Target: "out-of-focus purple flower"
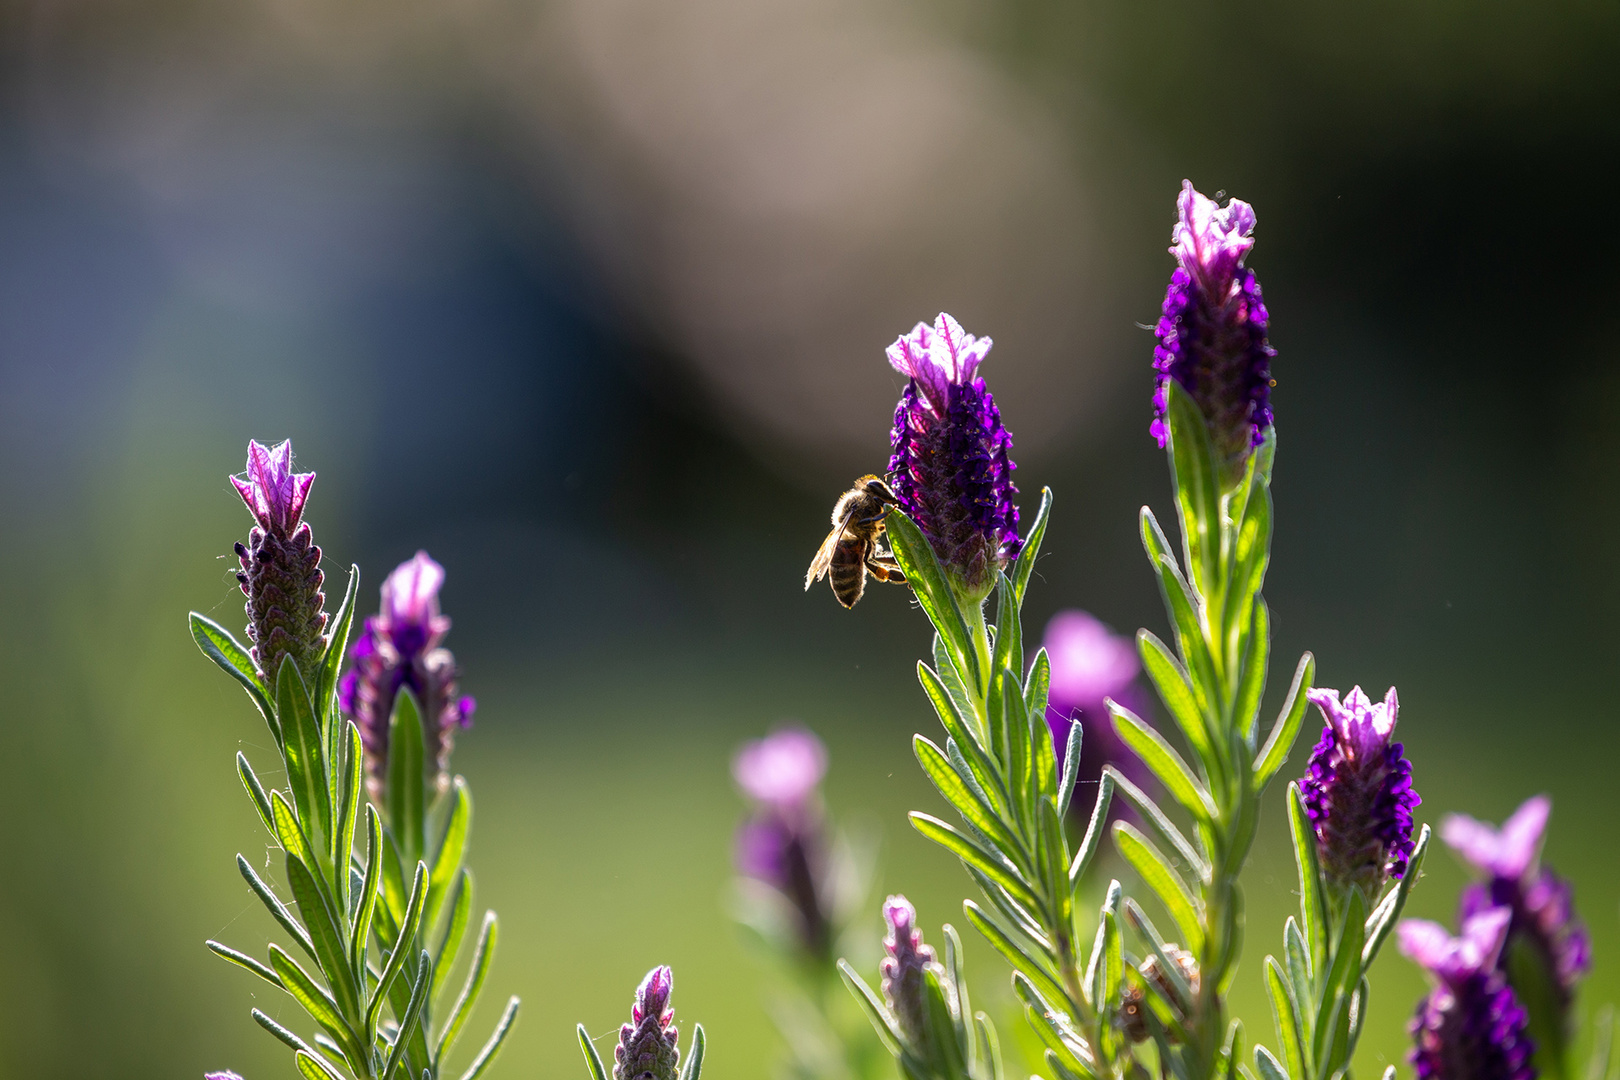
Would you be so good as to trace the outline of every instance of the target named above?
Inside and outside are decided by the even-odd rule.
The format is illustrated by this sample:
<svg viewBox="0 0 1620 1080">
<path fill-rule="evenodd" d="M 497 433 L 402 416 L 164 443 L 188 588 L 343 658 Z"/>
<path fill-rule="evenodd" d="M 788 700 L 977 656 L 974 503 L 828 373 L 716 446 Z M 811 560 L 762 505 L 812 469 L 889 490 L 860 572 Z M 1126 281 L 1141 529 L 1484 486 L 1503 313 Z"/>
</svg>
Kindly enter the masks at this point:
<svg viewBox="0 0 1620 1080">
<path fill-rule="evenodd" d="M 340 681 L 339 698 L 342 711 L 355 722 L 361 734 L 368 764 L 368 786 L 374 799 L 380 796 L 387 770 L 389 725 L 400 688 L 410 687 L 422 707 L 425 760 L 435 762 L 441 784 L 445 782 L 456 729 L 469 727 L 476 705 L 473 697 L 457 695 L 458 668 L 452 653 L 439 644 L 452 624 L 440 611 L 438 595 L 444 580 L 444 569 L 421 550 L 413 558 L 399 565 L 382 584 L 380 614 L 367 618 L 350 651 L 351 666 Z"/>
<path fill-rule="evenodd" d="M 885 1002 L 898 1021 L 901 1032 L 922 1060 L 930 1060 L 925 994 L 927 970 L 936 963 L 936 951 L 923 943 L 922 933 L 916 926 L 916 911 L 904 895 L 890 895 L 885 901 L 882 911 L 888 930 L 883 940 L 886 954 L 880 963 L 881 989 Z"/>
<path fill-rule="evenodd" d="M 1268 315 L 1256 277 L 1242 264 L 1253 244 L 1254 212 L 1250 205 L 1234 198 L 1224 208 L 1195 190 L 1190 180 L 1183 183 L 1171 250 L 1177 262 L 1156 329 L 1155 369 L 1158 375 L 1152 433 L 1162 448 L 1168 440 L 1168 385 L 1173 380 L 1188 392 L 1206 420 L 1227 484 L 1238 480 L 1251 447 L 1260 445 L 1273 421 L 1269 395 L 1272 382 L 1270 364 L 1275 355 L 1267 340 Z"/>
<path fill-rule="evenodd" d="M 958 592 L 973 603 L 983 599 L 994 585 L 995 575 L 1019 551 L 1018 511 L 1012 500 L 1018 491 L 1011 478 L 1016 467 L 1008 455 L 1012 442 L 992 395 L 976 372 L 993 342 L 967 334 L 951 315 L 940 313 L 932 327 L 919 323 L 886 350 L 891 366 L 909 378 L 898 404 L 891 436 L 890 482 L 902 508 L 923 531 Z"/>
<path fill-rule="evenodd" d="M 680 1053 L 677 1045 L 678 1031 L 673 1022 L 673 1009 L 668 1007 L 673 985 L 672 969 L 667 966 L 659 966 L 650 971 L 639 985 L 632 1011 L 632 1021 L 621 1027 L 619 1043 L 614 1050 L 613 1080 L 676 1080 Z"/>
<path fill-rule="evenodd" d="M 740 789 L 757 803 L 755 810 L 736 835 L 735 858 L 738 871 L 777 890 L 788 900 L 797 915 L 799 940 L 809 957 L 829 962 L 833 943 L 827 903 L 825 823 L 817 790 L 828 763 L 825 749 L 819 738 L 804 728 L 789 727 L 747 744 L 735 755 L 731 772 Z"/>
<path fill-rule="evenodd" d="M 269 449 L 253 440 L 249 444 L 245 477 L 229 477 L 256 520 L 247 544 L 234 545 L 242 569 L 235 575 L 247 599 L 248 635 L 253 644 L 250 652 L 266 684 L 273 689 L 284 658 L 292 657 L 306 683 L 312 683 L 318 662 L 324 652 L 324 575 L 319 567 L 321 552 L 301 516 L 315 473 L 293 473 L 291 444 L 289 439 Z"/>
<path fill-rule="evenodd" d="M 1146 716 L 1147 699 L 1136 682 L 1141 663 L 1130 639 L 1113 633 L 1107 626 L 1085 611 L 1068 609 L 1052 616 L 1042 638 L 1050 663 L 1051 678 L 1046 717 L 1054 739 L 1055 754 L 1062 763 L 1071 726 L 1076 722 L 1083 724 L 1084 734 L 1077 778 L 1082 785 L 1096 782 L 1104 766 L 1112 763 L 1134 781 L 1145 784 L 1149 775 L 1140 760 L 1121 743 L 1111 723 L 1105 701 L 1110 698 L 1140 716 Z M 1090 813 L 1090 807 L 1077 797 L 1073 803 L 1079 812 Z"/>
<path fill-rule="evenodd" d="M 232 1071 L 226 1070 L 227 1071 L 205 1073 L 204 1080 L 244 1080 L 240 1075 Z"/>
<path fill-rule="evenodd" d="M 1576 982 L 1590 968 L 1590 939 L 1582 922 L 1573 913 L 1571 884 L 1539 864 L 1539 852 L 1551 808 L 1551 798 L 1538 794 L 1521 805 L 1499 830 L 1465 815 L 1451 814 L 1442 819 L 1440 836 L 1470 863 L 1489 874 L 1489 879 L 1466 886 L 1461 899 L 1461 917 L 1501 906 L 1513 913 L 1508 932 L 1509 951 L 1522 942 L 1558 993 L 1560 1009 L 1568 1010 Z"/>
<path fill-rule="evenodd" d="M 1535 1047 L 1527 1032 L 1527 1013 L 1496 967 L 1512 916 L 1507 908 L 1494 908 L 1465 919 L 1462 936 L 1454 939 L 1441 925 L 1421 920 L 1404 920 L 1396 927 L 1400 950 L 1429 971 L 1436 986 L 1419 1005 L 1409 1029 L 1415 1040 L 1409 1059 L 1420 1080 L 1533 1080 L 1537 1072 L 1530 1061 Z"/>
<path fill-rule="evenodd" d="M 1318 706 L 1327 721 L 1320 740 L 1313 750 L 1301 786 L 1302 803 L 1315 831 L 1319 857 L 1329 881 L 1341 889 L 1356 886 L 1370 903 L 1388 879 L 1402 877 L 1414 847 L 1412 811 L 1422 800 L 1412 788 L 1410 762 L 1404 758 L 1402 744 L 1390 741 L 1399 714 L 1396 690 L 1391 687 L 1382 703 L 1374 705 L 1357 685 L 1340 703 L 1338 692 L 1320 687 L 1307 692 L 1308 699 Z"/>
</svg>

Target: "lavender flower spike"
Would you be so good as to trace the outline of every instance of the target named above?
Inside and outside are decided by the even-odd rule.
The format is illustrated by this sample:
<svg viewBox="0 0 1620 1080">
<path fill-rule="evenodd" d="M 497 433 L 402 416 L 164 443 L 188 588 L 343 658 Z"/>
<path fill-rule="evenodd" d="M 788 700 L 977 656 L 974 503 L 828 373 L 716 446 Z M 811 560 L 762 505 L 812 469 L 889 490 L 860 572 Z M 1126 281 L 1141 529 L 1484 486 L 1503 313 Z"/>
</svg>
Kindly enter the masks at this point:
<svg viewBox="0 0 1620 1080">
<path fill-rule="evenodd" d="M 922 933 L 916 926 L 916 911 L 904 895 L 890 895 L 881 909 L 889 931 L 883 940 L 886 954 L 880 963 L 881 987 L 885 1002 L 896 1017 L 901 1032 L 921 1060 L 931 1060 L 928 1048 L 927 1008 L 925 998 L 927 970 L 937 964 L 935 951 L 923 943 Z"/>
<path fill-rule="evenodd" d="M 1535 1046 L 1526 1032 L 1526 1011 L 1496 968 L 1512 914 L 1505 908 L 1493 908 L 1465 920 L 1461 938 L 1452 938 L 1441 925 L 1421 920 L 1403 920 L 1396 928 L 1401 952 L 1429 970 L 1436 988 L 1420 1003 L 1409 1029 L 1415 1039 L 1409 1058 L 1419 1080 L 1533 1080 L 1537 1072 L 1530 1062 Z"/>
<path fill-rule="evenodd" d="M 1319 688 L 1308 691 L 1307 698 L 1318 706 L 1327 721 L 1301 782 L 1302 803 L 1315 832 L 1319 857 L 1324 871 L 1341 896 L 1350 887 L 1359 888 L 1370 905 L 1388 879 L 1402 877 L 1414 848 L 1412 810 L 1422 802 L 1411 786 L 1411 767 L 1400 743 L 1389 741 L 1397 721 L 1398 699 L 1392 686 L 1383 702 L 1375 706 L 1357 686 L 1341 702 L 1336 691 Z"/>
<path fill-rule="evenodd" d="M 1554 994 L 1560 1011 L 1567 1012 L 1577 981 L 1590 968 L 1590 939 L 1584 926 L 1573 912 L 1571 884 L 1539 863 L 1539 853 L 1552 802 L 1545 794 L 1528 799 L 1499 829 L 1464 815 L 1446 815 L 1440 826 L 1441 837 L 1470 863 L 1489 874 L 1488 880 L 1468 885 L 1461 898 L 1462 917 L 1499 905 L 1513 912 L 1508 934 L 1510 956 L 1524 946 L 1524 952 Z M 1511 964 L 1503 964 L 1511 981 L 1532 1003 L 1537 999 L 1522 983 L 1527 974 Z"/>
<path fill-rule="evenodd" d="M 803 728 L 783 728 L 765 738 L 745 745 L 733 761 L 732 774 L 740 789 L 758 804 L 754 813 L 736 834 L 735 859 L 739 872 L 776 890 L 785 897 L 797 915 L 799 943 L 812 959 L 830 963 L 833 932 L 828 911 L 825 827 L 817 790 L 827 766 L 826 748 L 814 734 Z"/>
<path fill-rule="evenodd" d="M 666 965 L 650 970 L 638 987 L 632 1011 L 632 1021 L 622 1026 L 619 1041 L 614 1053 L 613 1080 L 677 1080 L 680 1052 L 677 1046 L 678 1031 L 673 1022 L 673 1009 L 668 1007 L 673 985 L 672 970 Z"/>
<path fill-rule="evenodd" d="M 1208 426 L 1226 486 L 1240 480 L 1250 449 L 1260 445 L 1273 421 L 1270 399 L 1272 350 L 1267 340 L 1268 315 L 1255 274 L 1242 264 L 1253 244 L 1254 212 L 1250 205 L 1234 198 L 1223 208 L 1194 189 L 1190 180 L 1184 182 L 1170 251 L 1179 262 L 1167 291 L 1157 329 L 1154 367 L 1158 375 L 1151 432 L 1163 448 L 1168 440 L 1169 383 L 1174 380 L 1193 398 Z"/>
<path fill-rule="evenodd" d="M 339 701 L 344 714 L 355 722 L 361 734 L 368 765 L 368 786 L 374 799 L 380 796 L 387 770 L 389 727 L 399 689 L 409 686 L 422 706 L 425 759 L 435 764 L 441 785 L 445 784 L 455 730 L 469 727 L 476 705 L 474 698 L 457 694 L 458 669 L 453 654 L 439 644 L 452 623 L 440 611 L 438 595 L 444 580 L 444 569 L 422 550 L 398 566 L 382 584 L 380 614 L 368 618 L 350 650 L 352 665 L 339 684 Z"/>
<path fill-rule="evenodd" d="M 991 348 L 992 340 L 967 334 L 951 315 L 940 313 L 932 327 L 919 323 L 886 350 L 891 365 L 909 379 L 897 406 L 891 438 L 890 482 L 901 507 L 925 534 L 961 599 L 977 604 L 992 590 L 995 574 L 1019 552 L 1018 511 L 1012 500 L 1018 491 L 1011 478 L 1016 467 L 1008 455 L 1012 443 L 993 398 L 976 371 Z"/>
<path fill-rule="evenodd" d="M 266 684 L 273 688 L 284 658 L 291 657 L 306 682 L 311 682 L 326 645 L 322 635 L 326 621 L 320 551 L 301 516 L 315 473 L 293 473 L 290 439 L 270 448 L 250 440 L 245 477 L 229 477 L 256 520 L 247 543 L 234 545 L 242 569 L 235 575 L 247 599 L 248 635 L 254 644 L 249 650 Z"/>
</svg>

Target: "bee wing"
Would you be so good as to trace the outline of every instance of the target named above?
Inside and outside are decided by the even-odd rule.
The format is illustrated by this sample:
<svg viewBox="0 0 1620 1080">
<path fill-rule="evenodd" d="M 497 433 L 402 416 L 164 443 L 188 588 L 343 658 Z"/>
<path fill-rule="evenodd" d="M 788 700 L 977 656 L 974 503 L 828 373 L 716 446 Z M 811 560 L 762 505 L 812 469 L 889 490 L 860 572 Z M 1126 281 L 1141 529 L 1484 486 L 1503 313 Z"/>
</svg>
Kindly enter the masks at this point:
<svg viewBox="0 0 1620 1080">
<path fill-rule="evenodd" d="M 824 577 L 829 568 L 831 559 L 839 541 L 843 536 L 854 513 L 853 507 L 847 512 L 825 539 L 813 559 L 805 577 L 805 590 L 808 590 L 813 581 L 817 581 Z"/>
</svg>

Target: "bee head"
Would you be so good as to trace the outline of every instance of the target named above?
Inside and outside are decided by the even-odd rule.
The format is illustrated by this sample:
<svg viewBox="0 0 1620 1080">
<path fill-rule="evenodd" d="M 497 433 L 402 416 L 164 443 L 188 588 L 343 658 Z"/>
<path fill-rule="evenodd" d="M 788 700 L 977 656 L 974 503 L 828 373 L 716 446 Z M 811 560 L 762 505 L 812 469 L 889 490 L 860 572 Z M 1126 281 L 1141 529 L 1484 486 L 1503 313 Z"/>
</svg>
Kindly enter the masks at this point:
<svg viewBox="0 0 1620 1080">
<path fill-rule="evenodd" d="M 898 502 L 897 498 L 888 483 L 882 478 L 875 475 L 868 475 L 863 477 L 857 482 L 857 486 L 867 494 L 885 504 L 892 505 Z"/>
</svg>

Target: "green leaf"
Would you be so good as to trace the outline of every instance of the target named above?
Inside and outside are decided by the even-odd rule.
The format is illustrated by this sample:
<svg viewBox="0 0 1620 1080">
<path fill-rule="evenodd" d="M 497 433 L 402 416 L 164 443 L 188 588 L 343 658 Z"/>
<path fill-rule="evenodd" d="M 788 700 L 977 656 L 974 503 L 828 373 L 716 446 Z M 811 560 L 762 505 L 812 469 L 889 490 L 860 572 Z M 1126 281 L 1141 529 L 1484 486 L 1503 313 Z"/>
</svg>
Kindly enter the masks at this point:
<svg viewBox="0 0 1620 1080">
<path fill-rule="evenodd" d="M 343 1080 L 339 1073 L 327 1066 L 324 1061 L 308 1050 L 300 1050 L 295 1053 L 295 1064 L 301 1075 L 307 1080 Z"/>
<path fill-rule="evenodd" d="M 608 1080 L 607 1074 L 600 1057 L 596 1051 L 584 1025 L 579 1023 L 576 1028 L 577 1038 L 591 1075 L 591 1080 Z"/>
<path fill-rule="evenodd" d="M 882 1000 L 844 958 L 837 960 L 838 969 L 847 987 L 868 1018 L 880 1040 L 892 1055 L 898 1058 L 903 1054 L 904 1040 L 893 1017 Z"/>
<path fill-rule="evenodd" d="M 436 926 L 450 887 L 463 863 L 472 820 L 473 806 L 469 789 L 464 779 L 458 776 L 454 779 L 449 812 L 436 850 L 430 874 L 427 906 L 424 916 L 424 925 L 431 928 Z"/>
<path fill-rule="evenodd" d="M 1078 782 L 1078 767 L 1081 754 L 1084 729 L 1080 721 L 1071 722 L 1065 745 L 1065 750 L 1061 776 L 1059 783 L 1057 807 L 1060 816 L 1066 817 Z"/>
<path fill-rule="evenodd" d="M 886 518 L 886 527 L 893 552 L 925 613 L 944 640 L 957 667 L 971 687 L 977 687 L 981 696 L 986 682 L 976 646 L 970 634 L 967 622 L 934 551 L 920 530 L 902 510 L 892 508 Z"/>
<path fill-rule="evenodd" d="M 213 940 L 208 940 L 205 944 L 208 949 L 220 957 L 253 973 L 280 989 L 284 989 L 279 977 L 274 971 L 254 958 Z"/>
<path fill-rule="evenodd" d="M 1053 906 L 1054 923 L 1073 934 L 1073 892 L 1068 886 L 1068 859 L 1063 821 L 1058 817 L 1055 805 L 1050 799 L 1043 798 L 1037 802 L 1037 836 L 1040 855 L 1038 862 L 1043 891 Z"/>
<path fill-rule="evenodd" d="M 434 1001 L 439 996 L 455 961 L 469 920 L 473 893 L 473 885 L 471 871 L 464 868 L 458 876 L 450 904 L 450 916 L 434 961 Z"/>
<path fill-rule="evenodd" d="M 314 703 L 318 715 L 324 716 L 329 712 L 347 647 L 354 616 L 360 575 L 357 565 L 351 564 L 346 589 L 338 609 L 331 623 L 332 631 L 327 637 L 327 645 L 320 662 Z"/>
<path fill-rule="evenodd" d="M 300 1050 L 313 1054 L 312 1048 L 293 1032 L 284 1027 L 257 1008 L 250 1010 L 250 1017 L 263 1028 L 284 1044 L 296 1051 Z"/>
<path fill-rule="evenodd" d="M 1290 984 L 1297 989 L 1296 1004 L 1302 997 L 1306 1004 L 1314 1004 L 1314 982 L 1309 950 L 1296 920 L 1290 915 L 1286 922 L 1284 934 L 1286 966 Z M 1314 1015 L 1301 1017 L 1303 1040 L 1311 1039 Z"/>
<path fill-rule="evenodd" d="M 1165 643 L 1145 628 L 1138 631 L 1136 640 L 1143 665 L 1160 697 L 1188 744 L 1205 765 L 1206 775 L 1217 776 L 1221 774 L 1221 766 L 1213 748 L 1204 715 L 1199 706 L 1187 672 Z"/>
<path fill-rule="evenodd" d="M 1141 759 L 1175 799 L 1198 820 L 1208 822 L 1218 817 L 1219 812 L 1208 792 L 1181 757 L 1159 733 L 1122 705 L 1110 700 L 1108 706 L 1117 735 Z"/>
<path fill-rule="evenodd" d="M 1261 1080 L 1291 1080 L 1290 1075 L 1268 1050 L 1262 1045 L 1256 1044 L 1255 1049 L 1256 1066 Z M 1306 1080 L 1303 1076 L 1296 1080 Z"/>
<path fill-rule="evenodd" d="M 1364 942 L 1365 906 L 1360 891 L 1351 889 L 1333 952 L 1333 961 L 1320 987 L 1313 1047 L 1318 1076 L 1331 1076 L 1339 1063 L 1334 1052 L 1335 1044 L 1343 1034 L 1339 1029 L 1347 1024 L 1350 998 L 1361 976 L 1360 964 Z"/>
<path fill-rule="evenodd" d="M 475 1006 L 493 961 L 498 935 L 498 920 L 494 911 L 486 911 L 469 970 L 461 992 L 441 1033 L 435 1051 L 435 1059 L 442 1059 L 454 1044 Z"/>
<path fill-rule="evenodd" d="M 285 989 L 326 1032 L 343 1047 L 352 1060 L 365 1061 L 359 1040 L 341 1014 L 335 1001 L 325 990 L 321 989 L 296 961 L 276 945 L 272 943 L 269 947 L 271 966 L 280 978 Z"/>
<path fill-rule="evenodd" d="M 1172 379 L 1168 386 L 1167 418 L 1169 430 L 1169 454 L 1178 507 L 1180 511 L 1187 563 L 1202 594 L 1211 596 L 1216 584 L 1216 565 L 1219 552 L 1220 496 L 1221 482 L 1207 424 L 1197 406 L 1179 383 Z"/>
<path fill-rule="evenodd" d="M 313 944 L 304 928 L 297 922 L 268 885 L 259 876 L 243 856 L 238 853 L 237 860 L 238 870 L 254 892 L 276 920 L 294 939 L 311 959 L 318 960 Z"/>
<path fill-rule="evenodd" d="M 1068 870 L 1071 892 L 1087 868 L 1100 845 L 1115 784 L 1113 777 L 1105 771 L 1100 779 L 1098 793 L 1085 835 Z"/>
<path fill-rule="evenodd" d="M 283 747 L 289 783 L 298 820 L 307 831 L 313 846 L 319 847 L 330 834 L 332 813 L 325 764 L 323 760 L 321 730 L 296 664 L 290 656 L 283 658 L 276 686 L 277 712 L 283 731 Z M 315 862 L 305 856 L 307 862 Z"/>
<path fill-rule="evenodd" d="M 907 815 L 917 831 L 953 853 L 965 863 L 983 873 L 1005 891 L 1014 900 L 1036 913 L 1044 910 L 1028 884 L 1022 880 L 1001 855 L 992 852 L 937 818 L 918 812 Z"/>
<path fill-rule="evenodd" d="M 1213 717 L 1218 708 L 1216 700 L 1205 695 L 1221 686 L 1204 632 L 1203 615 L 1204 600 L 1183 575 L 1156 520 L 1149 509 L 1142 509 L 1142 533 L 1144 544 L 1160 582 L 1161 594 L 1175 631 L 1182 664 L 1188 669 L 1195 698 L 1201 711 L 1208 717 Z M 1210 736 L 1211 746 L 1218 752 L 1222 748 L 1213 730 Z"/>
<path fill-rule="evenodd" d="M 986 876 L 972 867 L 966 867 L 969 874 L 1001 918 L 1047 956 L 1056 957 L 1057 951 L 1042 925 L 1036 922 L 1031 912 L 1010 900 L 1005 892 Z"/>
<path fill-rule="evenodd" d="M 1301 1020 L 1299 1007 L 1293 986 L 1273 957 L 1267 956 L 1264 969 L 1266 989 L 1271 1003 L 1279 1041 L 1287 1066 L 1288 1075 L 1305 1080 L 1309 1076 L 1305 1068 L 1305 1033 Z"/>
<path fill-rule="evenodd" d="M 336 826 L 332 850 L 332 865 L 336 868 L 346 868 L 350 865 L 354 843 L 358 810 L 364 788 L 364 755 L 362 741 L 357 727 L 351 721 L 339 720 L 342 725 L 340 735 L 344 749 L 342 773 L 338 793 Z M 350 911 L 349 874 L 340 872 L 335 875 L 339 880 L 338 906 L 344 912 Z"/>
<path fill-rule="evenodd" d="M 400 849 L 403 864 L 409 865 L 425 857 L 425 783 L 423 759 L 423 733 L 420 707 L 413 692 L 407 686 L 398 693 L 390 727 L 386 800 L 389 829 Z"/>
<path fill-rule="evenodd" d="M 1020 839 L 1012 833 L 978 792 L 959 775 L 944 752 L 935 744 L 920 734 L 914 736 L 914 752 L 924 772 L 940 793 L 964 818 L 970 825 L 997 847 L 1012 864 L 1026 872 L 1032 867 L 1033 861 Z"/>
<path fill-rule="evenodd" d="M 1314 657 L 1309 651 L 1302 655 L 1279 717 L 1259 756 L 1255 769 L 1254 791 L 1263 791 L 1269 781 L 1285 762 L 1296 738 L 1307 709 L 1308 701 L 1305 692 L 1310 688 L 1314 673 Z"/>
<path fill-rule="evenodd" d="M 987 754 L 978 730 L 960 710 L 961 704 L 939 674 L 920 661 L 917 666 L 919 679 L 949 736 L 963 753 L 980 787 L 992 801 L 994 805 L 1004 809 L 1009 806 L 1008 796 L 997 765 Z"/>
<path fill-rule="evenodd" d="M 242 684 L 269 725 L 279 744 L 275 714 L 265 688 L 249 652 L 221 625 L 196 612 L 191 612 L 189 616 L 190 631 L 200 650 L 228 674 Z"/>
<path fill-rule="evenodd" d="M 1430 827 L 1425 823 L 1420 830 L 1419 837 L 1402 878 L 1368 918 L 1365 929 L 1365 942 L 1361 963 L 1362 971 L 1368 970 L 1403 910 L 1410 890 L 1420 876 L 1430 837 Z"/>
<path fill-rule="evenodd" d="M 702 1024 L 695 1024 L 686 1062 L 680 1073 L 680 1080 L 700 1080 L 706 1048 L 706 1037 Z"/>
<path fill-rule="evenodd" d="M 360 903 L 354 918 L 349 946 L 352 967 L 357 972 L 365 970 L 368 939 L 381 888 L 382 863 L 385 856 L 380 819 L 375 809 L 369 803 L 365 806 L 368 839 L 364 878 L 361 886 Z"/>
<path fill-rule="evenodd" d="M 393 1040 L 387 1061 L 381 1075 L 383 1080 L 390 1080 L 404 1057 L 407 1047 L 415 1033 L 420 1020 L 423 1006 L 428 997 L 431 980 L 431 960 L 424 950 L 420 955 L 416 977 L 412 980 L 411 992 L 408 1003 L 400 1019 L 398 1030 Z"/>
<path fill-rule="evenodd" d="M 1001 669 L 996 681 L 997 693 L 993 695 L 990 706 L 992 718 L 999 715 L 1006 742 L 1007 779 L 1015 818 L 1024 828 L 1033 832 L 1034 822 L 1032 811 L 1035 798 L 1034 775 L 1034 753 L 1028 718 L 1024 711 L 1021 689 L 1011 669 Z"/>
<path fill-rule="evenodd" d="M 287 879 L 316 952 L 318 960 L 340 1012 L 346 1021 L 358 1016 L 360 991 L 348 963 L 347 942 L 339 923 L 324 895 L 310 872 L 301 860 L 289 853 L 285 859 Z"/>
<path fill-rule="evenodd" d="M 1048 1000 L 1023 974 L 1015 972 L 1012 977 L 1015 991 L 1026 1007 L 1026 1014 L 1036 1032 L 1061 1065 L 1070 1072 L 1086 1080 L 1094 1080 L 1095 1074 L 1079 1056 L 1080 1036 L 1074 1027 L 1070 1015 L 1060 1006 L 1067 996 L 1056 1002 Z"/>
<path fill-rule="evenodd" d="M 1322 894 L 1320 869 L 1317 856 L 1315 833 L 1304 811 L 1297 783 L 1290 783 L 1288 791 L 1289 821 L 1300 888 L 1302 927 L 1306 941 L 1310 948 L 1310 957 L 1313 971 L 1321 970 L 1327 959 L 1327 932 L 1325 899 Z"/>
<path fill-rule="evenodd" d="M 1240 660 L 1238 667 L 1238 693 L 1232 712 L 1233 722 L 1249 741 L 1250 753 L 1253 746 L 1253 736 L 1268 669 L 1270 650 L 1269 610 L 1263 600 L 1256 599 L 1249 617 L 1252 621 L 1245 634 L 1235 630 L 1235 635 L 1242 640 L 1243 647 L 1233 651 Z"/>
<path fill-rule="evenodd" d="M 994 1024 L 985 1012 L 981 1011 L 974 1014 L 974 1021 L 980 1042 L 984 1048 L 983 1059 L 989 1070 L 989 1080 L 1005 1080 L 1005 1076 L 998 1036 Z"/>
<path fill-rule="evenodd" d="M 1156 959 L 1161 972 L 1175 997 L 1171 1002 L 1180 1013 L 1185 1014 L 1191 1011 L 1195 996 L 1177 964 L 1170 959 L 1166 942 L 1152 922 L 1133 899 L 1128 898 L 1122 903 L 1126 920 L 1146 943 Z M 1155 980 L 1146 982 L 1147 988 L 1161 994 L 1163 990 Z M 1189 948 L 1194 953 L 1198 950 Z"/>
<path fill-rule="evenodd" d="M 1122 856 L 1138 873 L 1159 898 L 1177 924 L 1187 948 L 1196 955 L 1201 951 L 1203 935 L 1198 903 L 1181 878 L 1161 852 L 1144 836 L 1127 822 L 1117 820 L 1114 824 L 1115 843 Z"/>
<path fill-rule="evenodd" d="M 495 1059 L 515 1021 L 520 1004 L 519 997 L 511 996 L 491 1036 L 467 1070 L 462 1075 L 461 1080 L 475 1080 L 485 1072 Z"/>
<path fill-rule="evenodd" d="M 375 1038 L 381 1011 L 396 977 L 413 951 L 413 944 L 419 931 L 425 902 L 427 871 L 425 865 L 418 861 L 405 917 L 401 921 L 400 932 L 381 973 L 365 1018 L 365 1035 L 368 1046 Z"/>
<path fill-rule="evenodd" d="M 1009 668 L 1015 672 L 1022 672 L 1024 664 L 1021 625 L 1018 606 L 1013 596 L 1013 588 L 1004 573 L 997 572 L 997 598 L 996 628 L 991 667 L 992 674 Z M 1015 676 L 1013 684 L 1018 685 Z"/>
<path fill-rule="evenodd" d="M 1003 958 L 1016 970 L 1021 972 L 1039 987 L 1044 995 L 1056 1002 L 1068 1002 L 1068 995 L 1048 961 L 1035 955 L 1018 943 L 972 900 L 964 900 L 963 907 L 968 920 Z"/>
<path fill-rule="evenodd" d="M 1044 718 L 1049 704 L 1050 680 L 1050 660 L 1045 648 L 1041 647 L 1037 651 L 1026 678 L 1024 692 L 1026 709 L 1032 717 L 1039 716 Z"/>
<path fill-rule="evenodd" d="M 1106 909 L 1101 912 L 1085 978 L 1084 986 L 1091 1008 L 1098 1013 L 1106 1012 L 1121 988 L 1112 978 L 1111 961 L 1121 953 L 1118 920 L 1114 912 Z"/>
<path fill-rule="evenodd" d="M 256 776 L 244 754 L 239 751 L 236 758 L 238 774 L 267 830 L 274 836 L 276 831 L 273 822 L 273 817 L 268 797 L 264 788 Z"/>
<path fill-rule="evenodd" d="M 1009 573 L 1013 587 L 1016 603 L 1021 607 L 1049 520 L 1052 501 L 1052 489 L 1043 486 L 1038 510 L 1025 535 L 1022 548 Z"/>
<path fill-rule="evenodd" d="M 1104 774 L 1111 776 L 1117 789 L 1140 811 L 1145 822 L 1167 843 L 1173 848 L 1186 865 L 1191 879 L 1197 881 L 1210 879 L 1211 869 L 1192 844 L 1169 819 L 1150 797 L 1122 774 L 1114 765 L 1104 766 Z"/>
</svg>

